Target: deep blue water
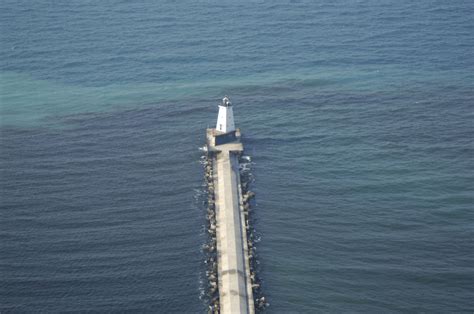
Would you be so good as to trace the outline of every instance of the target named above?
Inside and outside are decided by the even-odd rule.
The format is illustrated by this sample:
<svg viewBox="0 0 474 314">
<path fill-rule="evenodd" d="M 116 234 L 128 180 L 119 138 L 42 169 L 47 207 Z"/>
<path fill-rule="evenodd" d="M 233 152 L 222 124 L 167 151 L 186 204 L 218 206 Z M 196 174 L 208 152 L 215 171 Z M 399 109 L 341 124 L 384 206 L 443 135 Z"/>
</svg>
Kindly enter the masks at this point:
<svg viewBox="0 0 474 314">
<path fill-rule="evenodd" d="M 474 308 L 474 36 L 474 1 L 248 1 L 87 1 L 31 1 L 5 0 L 0 3 L 0 102 L 0 312 L 129 311 L 166 312 L 203 312 L 206 308 L 202 244 L 206 242 L 205 221 L 202 199 L 203 171 L 199 162 L 206 127 L 216 121 L 218 100 L 226 93 L 232 97 L 237 124 L 242 128 L 247 154 L 252 157 L 253 189 L 257 193 L 253 224 L 261 238 L 257 246 L 264 293 L 271 304 L 267 311 L 277 313 L 298 312 L 472 312 Z"/>
</svg>

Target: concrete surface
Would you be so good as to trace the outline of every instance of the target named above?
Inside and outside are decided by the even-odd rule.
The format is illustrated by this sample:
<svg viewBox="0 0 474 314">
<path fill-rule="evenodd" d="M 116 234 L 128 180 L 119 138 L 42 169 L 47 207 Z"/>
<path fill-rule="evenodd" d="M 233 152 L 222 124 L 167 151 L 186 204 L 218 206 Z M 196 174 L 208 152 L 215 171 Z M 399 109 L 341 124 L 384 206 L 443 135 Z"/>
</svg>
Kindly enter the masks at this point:
<svg viewBox="0 0 474 314">
<path fill-rule="evenodd" d="M 242 194 L 239 170 L 238 155 L 243 149 L 242 143 L 236 142 L 208 148 L 214 152 L 213 163 L 213 172 L 215 192 L 216 216 L 217 228 L 216 232 L 217 244 L 219 300 L 221 313 L 254 313 L 254 306 L 250 276 L 247 240 L 244 215 L 242 205 Z"/>
</svg>

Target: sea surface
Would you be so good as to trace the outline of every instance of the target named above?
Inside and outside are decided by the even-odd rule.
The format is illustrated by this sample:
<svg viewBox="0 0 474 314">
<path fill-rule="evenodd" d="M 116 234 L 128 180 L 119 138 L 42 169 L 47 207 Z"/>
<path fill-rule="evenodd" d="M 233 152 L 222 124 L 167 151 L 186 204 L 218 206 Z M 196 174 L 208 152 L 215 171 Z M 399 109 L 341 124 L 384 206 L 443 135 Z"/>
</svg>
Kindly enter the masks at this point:
<svg viewBox="0 0 474 314">
<path fill-rule="evenodd" d="M 474 312 L 474 1 L 351 0 L 319 1 L 292 0 L 192 1 L 119 0 L 43 1 L 1 0 L 0 11 L 0 312 L 168 312 L 197 313 L 207 311 L 203 245 L 206 241 L 203 169 L 199 162 L 206 128 L 215 124 L 218 103 L 225 94 L 231 96 L 237 125 L 242 129 L 246 154 L 252 158 L 252 190 L 256 192 L 253 225 L 260 238 L 257 248 L 263 292 L 269 302 L 268 313 L 391 313 L 408 312 L 447 313 Z"/>
</svg>

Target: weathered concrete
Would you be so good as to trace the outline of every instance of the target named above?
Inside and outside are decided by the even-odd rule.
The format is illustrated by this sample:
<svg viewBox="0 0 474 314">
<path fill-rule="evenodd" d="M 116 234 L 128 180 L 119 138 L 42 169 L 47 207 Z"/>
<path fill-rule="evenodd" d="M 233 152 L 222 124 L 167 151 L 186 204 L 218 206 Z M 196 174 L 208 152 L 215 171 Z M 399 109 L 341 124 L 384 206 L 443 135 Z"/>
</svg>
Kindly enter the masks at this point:
<svg viewBox="0 0 474 314">
<path fill-rule="evenodd" d="M 219 302 L 221 313 L 254 313 L 254 306 L 250 275 L 246 229 L 246 221 L 244 217 L 242 193 L 239 170 L 238 156 L 243 150 L 243 146 L 240 142 L 236 142 L 215 146 L 212 141 L 214 129 L 209 129 L 208 134 L 208 151 L 213 154 L 213 172 L 217 227 L 216 232 L 217 246 Z"/>
</svg>

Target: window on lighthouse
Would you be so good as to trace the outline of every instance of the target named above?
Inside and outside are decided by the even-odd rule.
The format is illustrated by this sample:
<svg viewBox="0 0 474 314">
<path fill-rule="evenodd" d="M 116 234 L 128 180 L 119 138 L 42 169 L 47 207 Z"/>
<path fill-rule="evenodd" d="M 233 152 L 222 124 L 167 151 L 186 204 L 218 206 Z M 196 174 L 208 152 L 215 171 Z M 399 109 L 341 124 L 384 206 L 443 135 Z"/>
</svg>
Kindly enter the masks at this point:
<svg viewBox="0 0 474 314">
<path fill-rule="evenodd" d="M 222 124 L 220 124 L 220 127 L 219 127 L 222 132 Z"/>
</svg>

